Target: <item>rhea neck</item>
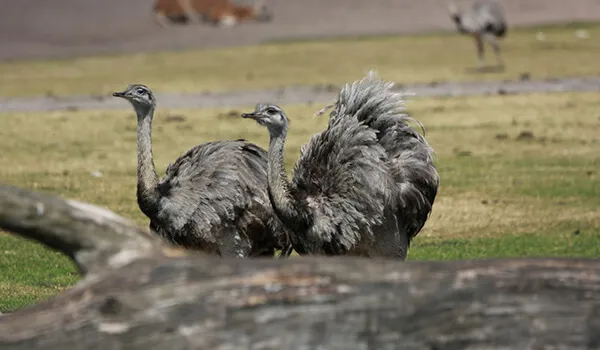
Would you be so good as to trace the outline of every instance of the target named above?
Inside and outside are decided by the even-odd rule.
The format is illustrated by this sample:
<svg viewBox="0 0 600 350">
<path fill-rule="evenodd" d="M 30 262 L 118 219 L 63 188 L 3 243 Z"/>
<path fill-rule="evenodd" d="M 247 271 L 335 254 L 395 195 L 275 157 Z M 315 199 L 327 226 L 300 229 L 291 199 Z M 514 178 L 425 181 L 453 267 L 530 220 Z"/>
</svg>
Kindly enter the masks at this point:
<svg viewBox="0 0 600 350">
<path fill-rule="evenodd" d="M 454 13 L 450 15 L 452 19 L 455 24 L 460 32 L 464 32 L 465 31 L 463 26 L 462 23 L 461 15 L 458 13 Z"/>
<path fill-rule="evenodd" d="M 151 105 L 134 104 L 138 122 L 137 131 L 138 163 L 137 173 L 138 171 L 137 197 L 138 203 L 142 212 L 151 218 L 155 218 L 158 211 L 158 204 L 160 197 L 158 189 L 158 178 L 153 160 L 151 133 L 153 116 L 155 107 Z"/>
<path fill-rule="evenodd" d="M 284 147 L 287 134 L 287 123 L 282 126 L 273 127 L 269 126 L 270 140 L 268 158 L 267 174 L 268 180 L 268 191 L 270 199 L 275 211 L 280 218 L 286 225 L 296 229 L 306 229 L 310 225 L 311 219 L 305 203 L 298 199 L 291 193 L 288 179 L 284 165 Z"/>
</svg>

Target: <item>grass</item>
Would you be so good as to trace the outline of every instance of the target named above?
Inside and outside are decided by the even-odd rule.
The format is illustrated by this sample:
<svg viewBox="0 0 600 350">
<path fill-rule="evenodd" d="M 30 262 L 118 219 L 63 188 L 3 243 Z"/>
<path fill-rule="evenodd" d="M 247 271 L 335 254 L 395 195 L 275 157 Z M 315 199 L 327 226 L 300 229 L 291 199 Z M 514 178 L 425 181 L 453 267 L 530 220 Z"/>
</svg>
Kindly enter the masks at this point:
<svg viewBox="0 0 600 350">
<path fill-rule="evenodd" d="M 0 312 L 11 311 L 27 305 L 32 304 L 41 299 L 45 299 L 74 284 L 78 279 L 78 275 L 72 264 L 61 254 L 46 248 L 36 243 L 19 238 L 0 234 L 0 267 L 2 271 L 0 278 Z"/>
<path fill-rule="evenodd" d="M 435 259 L 468 259 L 493 257 L 558 256 L 598 257 L 600 253 L 600 157 L 597 151 L 600 146 L 600 100 L 592 93 L 545 94 L 423 99 L 411 100 L 408 105 L 411 114 L 422 121 L 427 128 L 427 138 L 437 151 L 441 188 L 430 220 L 414 242 L 409 255 L 410 260 Z M 33 189 L 104 206 L 145 226 L 146 220 L 137 208 L 135 200 L 136 152 L 135 118 L 130 110 L 116 111 L 74 111 L 39 113 L 9 113 L 0 115 L 0 167 L 0 182 Z M 0 312 L 10 311 L 48 297 L 78 280 L 74 268 L 67 259 L 37 244 L 0 233 Z M 251 121 L 230 116 L 227 109 L 185 110 L 164 110 L 160 109 L 154 124 L 154 155 L 159 174 L 163 173 L 168 163 L 194 144 L 216 139 L 248 138 L 266 148 L 268 141 L 267 131 Z M 312 119 L 312 113 L 322 106 L 293 105 L 285 106 L 292 121 L 286 151 L 286 162 L 289 170 L 301 148 L 315 132 L 325 127 L 326 118 Z M 92 172 L 100 172 L 102 176 L 92 176 Z"/>
<path fill-rule="evenodd" d="M 221 91 L 280 87 L 295 84 L 340 84 L 359 77 L 373 67 L 387 78 L 403 83 L 453 81 L 517 79 L 522 72 L 528 72 L 534 78 L 593 75 L 600 75 L 600 44 L 597 39 L 600 35 L 600 24 L 586 24 L 520 29 L 511 29 L 503 45 L 507 69 L 504 73 L 474 74 L 468 71 L 477 63 L 473 40 L 455 33 L 434 33 L 423 35 L 398 36 L 278 42 L 254 46 L 143 54 L 135 54 L 42 61 L 20 61 L 0 64 L 0 96 L 29 96 L 42 95 L 97 94 L 106 95 L 132 82 L 143 82 L 159 92 L 176 92 Z M 590 39 L 579 39 L 574 35 L 577 28 L 584 28 L 589 31 Z M 538 41 L 535 34 L 539 29 L 546 34 L 546 41 Z M 495 63 L 492 52 L 487 52 L 488 63 Z"/>
</svg>

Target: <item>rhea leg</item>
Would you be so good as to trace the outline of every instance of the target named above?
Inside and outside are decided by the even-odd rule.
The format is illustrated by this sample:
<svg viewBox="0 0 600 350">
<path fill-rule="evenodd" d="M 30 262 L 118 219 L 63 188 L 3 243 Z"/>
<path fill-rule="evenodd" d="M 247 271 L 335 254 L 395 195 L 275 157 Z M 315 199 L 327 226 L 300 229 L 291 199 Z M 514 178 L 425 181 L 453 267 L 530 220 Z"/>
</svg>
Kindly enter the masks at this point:
<svg viewBox="0 0 600 350">
<path fill-rule="evenodd" d="M 474 37 L 476 45 L 477 52 L 478 58 L 478 66 L 481 70 L 484 66 L 484 48 L 482 38 L 480 34 L 475 34 Z"/>
<path fill-rule="evenodd" d="M 504 62 L 500 52 L 499 42 L 495 35 L 489 34 L 485 34 L 483 37 L 492 47 L 495 53 L 499 68 L 500 67 L 504 67 Z"/>
<path fill-rule="evenodd" d="M 408 235 L 404 228 L 402 223 L 394 213 L 388 210 L 386 213 L 386 218 L 382 224 L 375 229 L 374 234 L 375 239 L 371 246 L 371 248 L 368 255 L 374 257 L 382 257 L 396 259 L 403 261 L 406 259 L 409 245 Z"/>
<path fill-rule="evenodd" d="M 290 243 L 286 248 L 282 249 L 282 250 L 279 256 L 280 259 L 289 258 L 293 250 L 293 247 Z"/>
</svg>

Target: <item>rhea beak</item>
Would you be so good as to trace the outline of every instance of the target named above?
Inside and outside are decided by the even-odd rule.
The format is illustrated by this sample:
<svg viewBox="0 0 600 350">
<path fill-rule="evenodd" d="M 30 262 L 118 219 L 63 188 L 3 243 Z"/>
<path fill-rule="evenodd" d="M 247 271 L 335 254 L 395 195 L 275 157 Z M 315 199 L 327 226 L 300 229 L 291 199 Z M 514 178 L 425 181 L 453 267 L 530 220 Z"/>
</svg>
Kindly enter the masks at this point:
<svg viewBox="0 0 600 350">
<path fill-rule="evenodd" d="M 259 120 L 262 119 L 262 115 L 258 113 L 253 112 L 251 113 L 243 113 L 241 114 L 242 118 L 247 118 L 255 120 Z"/>
<path fill-rule="evenodd" d="M 124 92 L 114 92 L 113 91 L 112 96 L 117 97 L 122 97 L 122 98 L 126 96 L 126 93 Z"/>
</svg>

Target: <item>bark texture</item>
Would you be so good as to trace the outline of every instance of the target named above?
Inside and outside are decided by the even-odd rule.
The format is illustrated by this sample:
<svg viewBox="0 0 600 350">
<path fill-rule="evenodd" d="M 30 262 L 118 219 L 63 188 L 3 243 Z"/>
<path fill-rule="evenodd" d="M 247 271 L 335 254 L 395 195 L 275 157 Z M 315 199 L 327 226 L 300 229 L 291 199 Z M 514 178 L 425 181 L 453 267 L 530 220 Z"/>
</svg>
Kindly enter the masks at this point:
<svg viewBox="0 0 600 350">
<path fill-rule="evenodd" d="M 349 258 L 298 258 L 287 260 L 228 260 L 196 254 L 190 255 L 170 247 L 115 215 L 91 206 L 78 204 L 33 192 L 0 186 L 0 227 L 43 242 L 78 260 L 79 252 L 88 257 L 80 262 L 85 277 L 73 288 L 37 305 L 0 317 L 0 349 L 283 349 L 600 349 L 600 261 L 591 259 L 519 259 L 451 262 L 406 262 Z"/>
</svg>

